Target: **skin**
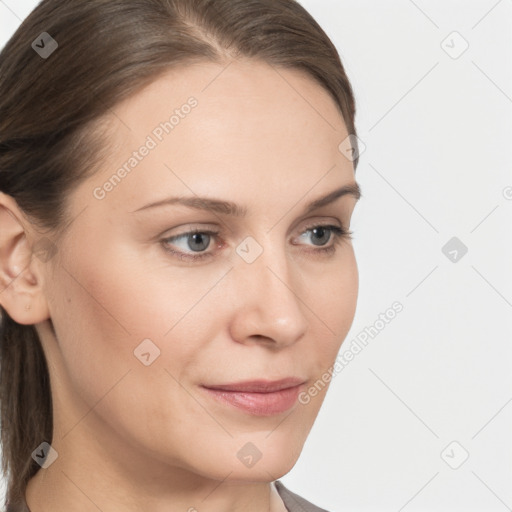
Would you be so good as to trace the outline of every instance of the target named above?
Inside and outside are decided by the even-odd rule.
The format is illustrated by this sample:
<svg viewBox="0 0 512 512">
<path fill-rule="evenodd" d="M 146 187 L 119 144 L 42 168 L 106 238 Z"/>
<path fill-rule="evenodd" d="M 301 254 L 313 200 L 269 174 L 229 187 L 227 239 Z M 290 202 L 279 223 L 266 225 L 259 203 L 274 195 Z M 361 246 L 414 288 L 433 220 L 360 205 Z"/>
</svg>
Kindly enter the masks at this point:
<svg viewBox="0 0 512 512">
<path fill-rule="evenodd" d="M 50 366 L 54 421 L 53 446 L 59 457 L 30 481 L 25 496 L 31 511 L 162 511 L 237 512 L 284 512 L 284 505 L 270 483 L 291 471 L 321 407 L 327 386 L 305 405 L 298 402 L 283 414 L 256 417 L 210 398 L 199 385 L 300 376 L 306 380 L 305 391 L 332 366 L 354 318 L 358 289 L 358 269 L 349 237 L 334 245 L 335 235 L 315 236 L 309 227 L 332 224 L 348 228 L 357 199 L 350 194 L 306 215 L 305 204 L 355 180 L 353 165 L 337 148 L 349 133 L 333 100 L 321 86 L 298 70 L 277 70 L 265 63 L 240 60 L 225 66 L 204 62 L 169 72 L 104 116 L 111 150 L 98 172 L 79 185 L 68 198 L 70 226 L 60 235 L 55 256 L 46 262 L 31 255 L 31 247 L 41 237 L 11 197 L 0 193 L 0 254 L 2 286 L 0 302 L 18 324 L 35 324 Z M 93 196 L 94 187 L 101 187 L 173 110 L 184 104 L 193 95 L 199 103 L 102 201 Z M 160 240 L 185 233 L 194 228 L 220 230 L 204 251 L 214 256 L 198 262 L 183 261 L 165 250 Z M 244 219 L 175 205 L 133 212 L 151 202 L 177 195 L 214 197 L 234 201 L 248 210 Z M 160 356 L 147 367 L 133 354 L 136 347 L 147 337 L 159 348 Z M 235 251 L 248 235 L 264 250 L 254 262 L 248 264 Z M 250 441 L 263 456 L 254 466 L 246 467 L 236 455 Z M 167 243 L 174 249 L 193 254 L 196 246 L 185 238 Z M 333 244 L 336 252 L 313 255 L 316 250 Z"/>
</svg>

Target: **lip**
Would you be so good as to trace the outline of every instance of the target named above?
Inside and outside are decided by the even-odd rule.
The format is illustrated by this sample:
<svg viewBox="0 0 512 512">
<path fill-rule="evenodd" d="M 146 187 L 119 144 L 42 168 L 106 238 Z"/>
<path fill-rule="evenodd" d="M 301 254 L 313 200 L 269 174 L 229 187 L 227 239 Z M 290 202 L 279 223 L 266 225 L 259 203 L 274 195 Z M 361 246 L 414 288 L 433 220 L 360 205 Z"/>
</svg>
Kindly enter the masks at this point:
<svg viewBox="0 0 512 512">
<path fill-rule="evenodd" d="M 282 413 L 290 409 L 296 403 L 300 389 L 306 381 L 304 379 L 293 377 L 290 377 L 274 381 L 260 380 L 247 381 L 229 384 L 215 385 L 205 385 L 201 386 L 208 395 L 226 404 L 237 408 L 252 415 L 263 416 L 269 416 Z"/>
<path fill-rule="evenodd" d="M 261 379 L 228 384 L 212 385 L 202 385 L 209 389 L 226 391 L 241 392 L 268 393 L 279 391 L 283 389 L 294 387 L 304 383 L 306 380 L 296 377 L 289 377 L 278 380 L 270 381 Z"/>
</svg>

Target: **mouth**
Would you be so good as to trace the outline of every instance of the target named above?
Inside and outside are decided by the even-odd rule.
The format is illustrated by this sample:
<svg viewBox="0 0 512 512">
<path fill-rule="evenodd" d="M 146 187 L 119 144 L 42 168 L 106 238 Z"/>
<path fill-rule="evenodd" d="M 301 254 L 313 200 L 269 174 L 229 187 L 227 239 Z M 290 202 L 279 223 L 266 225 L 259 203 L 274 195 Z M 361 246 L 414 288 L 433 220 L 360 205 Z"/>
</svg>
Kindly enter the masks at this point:
<svg viewBox="0 0 512 512">
<path fill-rule="evenodd" d="M 296 402 L 301 388 L 307 380 L 294 377 L 287 378 L 274 381 L 259 380 L 247 381 L 229 384 L 209 385 L 200 386 L 205 390 L 206 394 L 224 404 L 238 409 L 246 413 L 257 416 L 270 416 L 280 414 L 290 409 Z"/>
</svg>

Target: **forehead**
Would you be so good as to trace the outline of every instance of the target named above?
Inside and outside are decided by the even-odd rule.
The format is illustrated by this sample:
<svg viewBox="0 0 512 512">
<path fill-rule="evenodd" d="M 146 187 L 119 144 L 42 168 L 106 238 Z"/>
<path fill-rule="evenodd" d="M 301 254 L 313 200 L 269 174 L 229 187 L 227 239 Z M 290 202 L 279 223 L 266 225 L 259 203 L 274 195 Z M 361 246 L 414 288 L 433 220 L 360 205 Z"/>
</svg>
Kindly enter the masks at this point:
<svg viewBox="0 0 512 512">
<path fill-rule="evenodd" d="M 330 183 L 337 185 L 347 182 L 353 174 L 352 164 L 338 151 L 338 146 L 348 135 L 343 119 L 334 101 L 324 88 L 301 70 L 276 68 L 260 61 L 242 60 L 223 65 L 205 62 L 174 69 L 164 74 L 138 93 L 116 106 L 109 115 L 111 145 L 114 149 L 94 183 L 105 180 L 123 166 L 130 173 L 109 195 L 109 201 L 126 200 L 128 196 L 155 194 L 155 189 L 218 196 L 243 194 L 242 187 L 254 193 L 263 181 L 266 194 L 277 189 L 284 192 L 282 184 L 296 200 L 319 179 L 335 167 Z M 150 147 L 143 157 L 133 155 L 144 146 Z"/>
<path fill-rule="evenodd" d="M 192 94 L 210 102 L 226 100 L 231 100 L 239 104 L 251 100 L 265 101 L 269 106 L 276 103 L 287 103 L 296 104 L 301 112 L 299 104 L 304 103 L 303 107 L 309 106 L 316 114 L 335 127 L 339 126 L 341 120 L 333 99 L 327 91 L 305 71 L 295 68 L 286 69 L 255 59 L 241 59 L 222 64 L 205 61 L 191 63 L 170 69 L 132 97 L 118 104 L 115 111 L 122 111 L 128 114 L 142 104 L 149 107 L 158 105 L 160 109 L 159 114 L 165 114 L 165 108 L 174 108 L 177 101 Z"/>
</svg>

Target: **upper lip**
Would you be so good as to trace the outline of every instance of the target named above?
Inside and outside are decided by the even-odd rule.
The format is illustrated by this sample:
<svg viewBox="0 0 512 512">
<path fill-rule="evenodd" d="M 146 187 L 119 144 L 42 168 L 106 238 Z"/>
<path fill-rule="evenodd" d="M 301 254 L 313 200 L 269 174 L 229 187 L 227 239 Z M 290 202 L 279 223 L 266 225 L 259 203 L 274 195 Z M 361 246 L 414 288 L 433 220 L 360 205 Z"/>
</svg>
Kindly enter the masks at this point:
<svg viewBox="0 0 512 512">
<path fill-rule="evenodd" d="M 203 385 L 203 387 L 214 390 L 234 391 L 243 392 L 249 392 L 270 393 L 297 386 L 303 384 L 306 380 L 296 377 L 288 377 L 282 379 L 273 381 L 265 380 L 256 380 L 246 381 L 228 384 Z"/>
</svg>

